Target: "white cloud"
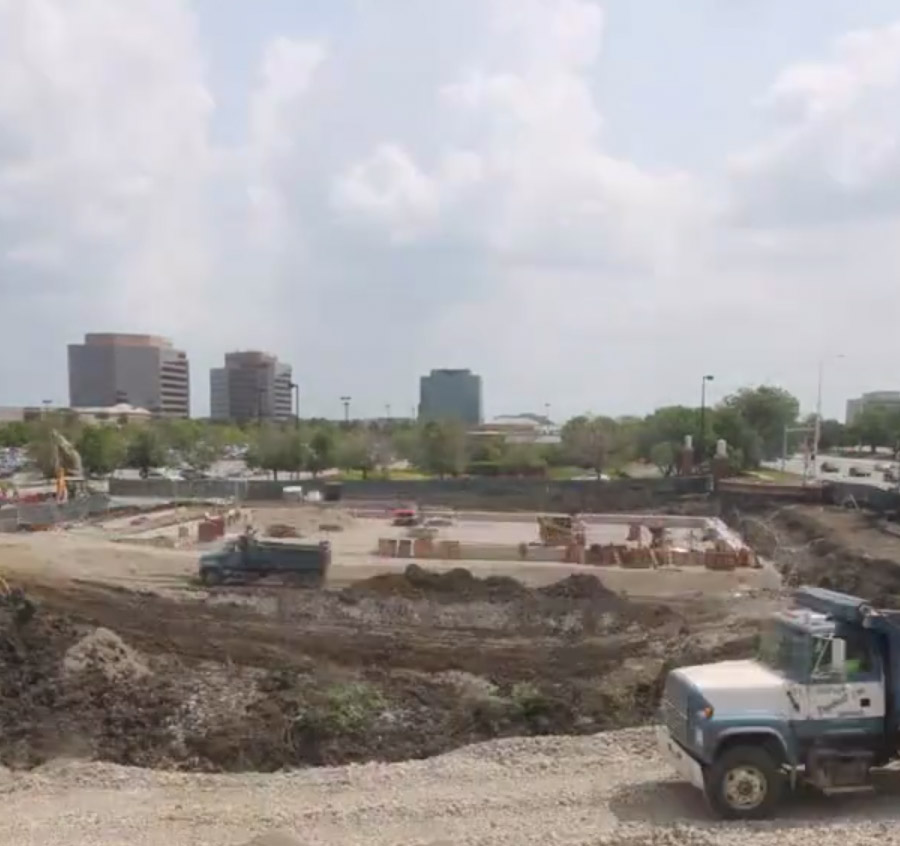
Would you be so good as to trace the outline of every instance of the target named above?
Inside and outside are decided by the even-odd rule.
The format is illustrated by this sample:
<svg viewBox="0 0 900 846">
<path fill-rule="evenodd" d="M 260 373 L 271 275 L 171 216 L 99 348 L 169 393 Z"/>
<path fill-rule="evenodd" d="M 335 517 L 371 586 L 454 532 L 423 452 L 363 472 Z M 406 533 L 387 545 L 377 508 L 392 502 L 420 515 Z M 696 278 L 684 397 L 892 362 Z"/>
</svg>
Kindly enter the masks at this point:
<svg viewBox="0 0 900 846">
<path fill-rule="evenodd" d="M 350 393 L 361 412 L 413 405 L 418 374 L 434 366 L 468 365 L 484 373 L 490 406 L 499 411 L 551 403 L 559 414 L 591 407 L 623 412 L 683 399 L 710 365 L 749 381 L 783 376 L 797 346 L 817 351 L 861 302 L 872 311 L 854 346 L 877 354 L 890 321 L 896 236 L 900 62 L 900 26 L 857 33 L 840 40 L 829 61 L 794 65 L 779 75 L 761 103 L 772 124 L 768 138 L 731 158 L 723 180 L 720 160 L 697 172 L 639 163 L 610 140 L 603 99 L 607 27 L 599 0 L 456 0 L 426 5 L 344 3 L 329 25 L 270 32 L 254 49 L 255 65 L 232 65 L 235 44 L 219 45 L 229 84 L 247 82 L 247 92 L 213 91 L 204 58 L 213 32 L 195 19 L 187 0 L 0 0 L 0 288 L 8 326 L 41 326 L 20 336 L 27 367 L 0 357 L 0 382 L 34 399 L 53 378 L 63 391 L 64 343 L 82 331 L 110 328 L 169 333 L 193 355 L 196 407 L 205 406 L 205 368 L 231 347 L 267 348 L 295 363 L 309 412 L 337 412 L 339 394 Z M 804 320 L 812 302 L 821 312 Z M 59 355 L 45 355 L 49 338 Z"/>
<path fill-rule="evenodd" d="M 831 61 L 798 63 L 784 70 L 761 103 L 775 117 L 777 129 L 768 141 L 732 157 L 731 169 L 735 184 L 735 211 L 740 219 L 762 224 L 813 224 L 900 212 L 900 193 L 895 185 L 900 173 L 900 111 L 896 108 L 900 94 L 900 23 L 882 28 L 851 33 L 837 41 Z"/>
<path fill-rule="evenodd" d="M 70 3 L 57 0 L 1 0 L 0 5 L 0 199 L 0 260 L 30 263 L 44 286 L 76 300 L 80 316 L 91 314 L 100 324 L 115 320 L 136 326 L 144 320 L 177 326 L 184 312 L 171 313 L 170 298 L 198 291 L 207 257 L 201 197 L 210 157 L 207 129 L 214 102 L 203 81 L 203 70 L 195 43 L 194 22 L 178 0 L 137 0 L 125 4 L 86 0 Z"/>
</svg>

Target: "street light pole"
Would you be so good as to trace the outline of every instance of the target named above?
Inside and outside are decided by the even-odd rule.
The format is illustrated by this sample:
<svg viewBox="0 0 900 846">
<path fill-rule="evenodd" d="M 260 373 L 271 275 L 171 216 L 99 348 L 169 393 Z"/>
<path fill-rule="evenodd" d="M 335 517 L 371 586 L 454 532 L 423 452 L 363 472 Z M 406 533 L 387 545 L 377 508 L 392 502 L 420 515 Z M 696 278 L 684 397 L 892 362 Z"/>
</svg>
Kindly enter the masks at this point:
<svg viewBox="0 0 900 846">
<path fill-rule="evenodd" d="M 819 476 L 818 459 L 821 437 L 822 419 L 823 383 L 824 367 L 825 357 L 820 357 L 818 364 L 817 394 L 813 441 L 813 446 L 811 458 L 812 462 L 812 478 L 816 480 Z M 841 359 L 845 357 L 843 354 L 838 354 L 832 357 L 836 359 Z"/>
<path fill-rule="evenodd" d="M 705 447 L 706 427 L 705 423 L 706 401 L 706 383 L 714 380 L 714 375 L 707 374 L 702 376 L 701 385 L 700 427 L 696 458 L 698 466 L 705 460 Z"/>
<path fill-rule="evenodd" d="M 352 397 L 348 395 L 346 395 L 339 397 L 342 403 L 344 408 L 344 421 L 346 425 L 349 425 L 349 412 L 350 404 Z"/>
</svg>

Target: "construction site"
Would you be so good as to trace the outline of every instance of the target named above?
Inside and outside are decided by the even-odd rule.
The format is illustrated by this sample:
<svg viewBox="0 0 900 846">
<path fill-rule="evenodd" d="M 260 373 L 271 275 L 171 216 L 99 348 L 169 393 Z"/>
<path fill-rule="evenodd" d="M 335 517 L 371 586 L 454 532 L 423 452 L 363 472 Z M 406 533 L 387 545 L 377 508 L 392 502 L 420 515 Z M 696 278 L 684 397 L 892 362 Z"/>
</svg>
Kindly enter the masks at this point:
<svg viewBox="0 0 900 846">
<path fill-rule="evenodd" d="M 787 835 L 809 839 L 827 825 L 846 843 L 861 843 L 897 821 L 898 791 L 851 802 L 807 800 L 768 830 L 717 823 L 658 759 L 651 731 L 666 674 L 673 666 L 753 655 L 761 619 L 784 604 L 789 587 L 803 581 L 900 604 L 900 540 L 883 532 L 861 512 L 810 506 L 727 509 L 714 498 L 650 513 L 560 514 L 470 512 L 393 503 L 147 503 L 0 535 L 0 785 L 7 811 L 0 823 L 0 843 L 316 843 L 643 844 L 770 843 Z M 299 589 L 262 574 L 250 583 L 210 586 L 198 578 L 202 559 L 251 535 L 258 543 L 295 542 L 329 550 L 320 585 Z M 72 823 L 63 836 L 57 822 L 62 816 Z"/>
</svg>

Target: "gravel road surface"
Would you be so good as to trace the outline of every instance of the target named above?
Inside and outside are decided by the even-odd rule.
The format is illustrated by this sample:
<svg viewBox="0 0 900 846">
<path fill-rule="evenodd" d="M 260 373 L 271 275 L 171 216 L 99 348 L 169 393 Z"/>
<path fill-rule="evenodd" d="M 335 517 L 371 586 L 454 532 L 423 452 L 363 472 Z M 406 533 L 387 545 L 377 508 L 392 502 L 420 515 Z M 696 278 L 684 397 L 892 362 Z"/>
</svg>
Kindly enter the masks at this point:
<svg viewBox="0 0 900 846">
<path fill-rule="evenodd" d="M 18 846 L 242 846 L 249 843 L 294 843 L 310 846 L 528 846 L 705 846 L 709 844 L 850 845 L 867 843 L 900 844 L 900 794 L 892 790 L 875 796 L 826 800 L 812 796 L 793 802 L 779 821 L 749 825 L 725 824 L 711 821 L 698 794 L 676 780 L 656 756 L 652 732 L 641 728 L 583 738 L 512 739 L 475 746 L 427 761 L 312 770 L 273 775 L 195 776 L 83 763 L 55 762 L 23 776 L 0 772 L 0 843 Z"/>
</svg>

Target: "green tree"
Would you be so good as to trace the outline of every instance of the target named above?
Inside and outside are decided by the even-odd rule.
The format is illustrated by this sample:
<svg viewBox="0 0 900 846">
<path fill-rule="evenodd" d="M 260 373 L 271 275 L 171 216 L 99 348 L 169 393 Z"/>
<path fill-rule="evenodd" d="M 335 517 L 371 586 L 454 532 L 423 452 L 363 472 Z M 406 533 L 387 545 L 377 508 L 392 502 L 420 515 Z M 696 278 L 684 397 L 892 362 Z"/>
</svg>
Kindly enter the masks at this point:
<svg viewBox="0 0 900 846">
<path fill-rule="evenodd" d="M 163 466 L 166 462 L 166 447 L 157 429 L 151 426 L 137 424 L 127 436 L 125 458 L 126 466 L 139 470 L 142 477 L 146 477 L 152 468 Z"/>
<path fill-rule="evenodd" d="M 638 435 L 638 452 L 642 458 L 656 462 L 653 457 L 653 452 L 661 443 L 669 444 L 676 455 L 680 453 L 684 445 L 686 436 L 690 435 L 695 446 L 699 443 L 700 419 L 699 409 L 677 405 L 658 408 L 644 419 Z M 709 418 L 706 423 L 708 436 L 711 428 Z M 663 454 L 657 450 L 658 455 Z"/>
<path fill-rule="evenodd" d="M 768 459 L 777 458 L 782 452 L 784 427 L 793 425 L 797 420 L 799 412 L 799 402 L 794 396 L 780 387 L 763 385 L 753 388 L 744 388 L 724 400 L 723 407 L 736 411 L 749 427 L 757 434 L 762 457 Z"/>
<path fill-rule="evenodd" d="M 851 446 L 852 437 L 847 426 L 835 419 L 826 419 L 821 422 L 819 448 L 821 452 L 827 452 L 842 447 Z M 810 429 L 814 429 L 815 421 L 815 415 L 810 415 L 806 422 Z"/>
<path fill-rule="evenodd" d="M 301 432 L 291 429 L 286 430 L 271 424 L 267 424 L 259 429 L 245 457 L 245 463 L 252 469 L 259 468 L 272 473 L 276 481 L 279 473 L 303 470 L 307 457 L 307 448 Z"/>
<path fill-rule="evenodd" d="M 19 448 L 24 447 L 28 444 L 32 437 L 31 427 L 26 423 L 22 421 L 14 421 L 0 425 L 0 446 L 5 447 L 12 447 Z"/>
<path fill-rule="evenodd" d="M 75 446 L 81 456 L 85 474 L 96 476 L 106 475 L 113 472 L 124 464 L 126 456 L 126 445 L 124 436 L 118 427 L 109 425 L 92 425 L 85 426 Z"/>
<path fill-rule="evenodd" d="M 850 428 L 852 433 L 859 444 L 868 446 L 873 453 L 880 447 L 894 446 L 897 437 L 896 422 L 893 415 L 885 408 L 877 406 L 870 406 L 865 408 L 858 414 Z"/>
<path fill-rule="evenodd" d="M 443 478 L 449 475 L 456 476 L 463 472 L 467 459 L 465 427 L 454 421 L 430 421 L 420 428 L 419 465 L 425 471 Z"/>
<path fill-rule="evenodd" d="M 332 428 L 323 426 L 316 429 L 309 442 L 310 449 L 307 469 L 315 476 L 324 471 L 335 467 L 337 454 L 337 440 Z"/>
<path fill-rule="evenodd" d="M 27 453 L 30 459 L 40 472 L 43 477 L 49 479 L 54 477 L 57 471 L 57 463 L 59 459 L 57 448 L 52 435 L 53 428 L 50 424 L 44 423 L 35 426 L 31 429 L 29 441 L 27 445 Z"/>
<path fill-rule="evenodd" d="M 712 432 L 715 440 L 721 439 L 726 441 L 732 466 L 736 470 L 754 469 L 759 466 L 763 458 L 762 440 L 759 434 L 748 422 L 736 407 L 727 404 L 715 408 L 712 413 Z"/>
<path fill-rule="evenodd" d="M 599 476 L 608 468 L 621 468 L 632 458 L 635 446 L 634 439 L 636 435 L 635 427 L 608 417 L 582 415 L 567 422 L 563 427 L 561 435 L 563 449 L 569 461 L 576 466 L 592 470 Z"/>
<path fill-rule="evenodd" d="M 656 444 L 651 448 L 649 457 L 652 462 L 664 476 L 669 476 L 675 471 L 678 459 L 679 452 L 671 441 L 665 440 Z"/>
<path fill-rule="evenodd" d="M 547 461 L 539 448 L 531 444 L 525 443 L 515 443 L 507 446 L 500 460 L 500 467 L 505 474 L 518 476 L 519 475 L 530 476 L 545 474 L 547 467 Z"/>
<path fill-rule="evenodd" d="M 365 480 L 378 465 L 379 455 L 377 438 L 371 430 L 358 429 L 349 433 L 338 441 L 336 452 L 336 465 L 340 468 L 346 470 L 359 470 Z"/>
</svg>

